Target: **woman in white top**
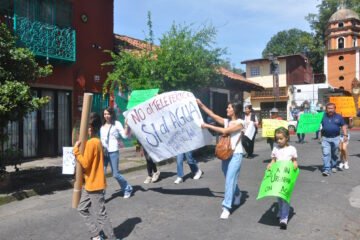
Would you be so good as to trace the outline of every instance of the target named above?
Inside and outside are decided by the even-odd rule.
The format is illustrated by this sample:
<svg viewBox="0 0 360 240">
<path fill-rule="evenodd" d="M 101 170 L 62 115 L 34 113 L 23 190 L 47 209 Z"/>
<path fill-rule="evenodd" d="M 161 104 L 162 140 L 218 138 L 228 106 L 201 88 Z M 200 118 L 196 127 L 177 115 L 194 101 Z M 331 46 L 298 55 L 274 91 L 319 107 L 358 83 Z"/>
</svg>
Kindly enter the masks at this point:
<svg viewBox="0 0 360 240">
<path fill-rule="evenodd" d="M 104 156 L 104 164 L 105 172 L 106 174 L 106 169 L 109 162 L 110 162 L 111 169 L 113 177 L 117 180 L 121 188 L 124 193 L 124 198 L 130 198 L 133 188 L 125 179 L 122 175 L 119 170 L 119 148 L 118 143 L 120 136 L 126 140 L 128 133 L 128 128 L 126 123 L 125 126 L 125 130 L 122 125 L 119 121 L 116 121 L 116 116 L 113 108 L 109 107 L 110 108 L 105 109 L 103 113 L 103 117 L 104 123 L 100 130 L 100 134 L 101 140 L 103 146 L 107 151 L 109 153 L 108 156 Z"/>
<path fill-rule="evenodd" d="M 238 187 L 238 182 L 240 171 L 241 164 L 243 157 L 243 149 L 240 138 L 243 127 L 243 120 L 239 118 L 241 113 L 242 108 L 242 104 L 239 102 L 229 103 L 226 110 L 228 118 L 224 118 L 215 114 L 213 111 L 208 108 L 197 98 L 197 102 L 200 108 L 203 110 L 220 125 L 225 127 L 219 127 L 205 123 L 201 124 L 203 128 L 207 128 L 219 133 L 224 134 L 230 134 L 232 147 L 234 151 L 233 155 L 227 160 L 222 161 L 222 170 L 225 176 L 225 190 L 224 199 L 222 203 L 222 208 L 223 210 L 220 216 L 221 219 L 227 219 L 229 216 L 233 205 L 239 206 L 241 202 L 241 193 Z"/>
</svg>

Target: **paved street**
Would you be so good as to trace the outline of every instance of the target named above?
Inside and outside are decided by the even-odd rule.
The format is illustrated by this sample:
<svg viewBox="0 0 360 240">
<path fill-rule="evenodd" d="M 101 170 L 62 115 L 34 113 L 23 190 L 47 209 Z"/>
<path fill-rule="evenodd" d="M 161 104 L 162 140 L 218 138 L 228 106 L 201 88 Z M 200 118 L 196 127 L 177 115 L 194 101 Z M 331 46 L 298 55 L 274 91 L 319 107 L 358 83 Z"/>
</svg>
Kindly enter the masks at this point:
<svg viewBox="0 0 360 240">
<path fill-rule="evenodd" d="M 258 201 L 256 199 L 257 193 L 270 153 L 269 147 L 263 139 L 255 143 L 256 158 L 243 160 L 239 183 L 243 194 L 241 206 L 234 211 L 228 220 L 219 220 L 224 187 L 224 178 L 220 169 L 220 161 L 212 159 L 200 159 L 200 167 L 205 173 L 201 179 L 196 181 L 187 176 L 184 183 L 178 185 L 174 184 L 176 164 L 161 166 L 162 178 L 159 182 L 147 185 L 143 184 L 147 170 L 140 170 L 124 175 L 136 189 L 131 199 L 124 199 L 117 191 L 118 185 L 112 178 L 108 178 L 109 186 L 107 192 L 107 209 L 118 237 L 130 240 L 157 239 L 172 239 L 176 240 L 189 239 L 257 239 L 330 239 L 360 239 L 360 181 L 359 177 L 360 165 L 360 131 L 352 132 L 349 148 L 351 169 L 336 173 L 324 178 L 318 168 L 322 165 L 320 144 L 316 140 L 312 140 L 313 134 L 306 135 L 306 144 L 294 144 L 296 136 L 292 136 L 292 144 L 297 147 L 301 172 L 292 199 L 292 209 L 288 230 L 284 231 L 279 229 L 274 210 L 276 209 L 276 198 L 268 198 Z M 36 196 L 20 201 L 7 204 L 0 207 L 0 225 L 1 239 L 21 240 L 30 239 L 37 240 L 48 239 L 81 240 L 90 238 L 80 216 L 71 206 L 72 190 L 65 190 L 49 195 Z M 184 164 L 185 172 L 189 172 L 188 166 Z"/>
</svg>

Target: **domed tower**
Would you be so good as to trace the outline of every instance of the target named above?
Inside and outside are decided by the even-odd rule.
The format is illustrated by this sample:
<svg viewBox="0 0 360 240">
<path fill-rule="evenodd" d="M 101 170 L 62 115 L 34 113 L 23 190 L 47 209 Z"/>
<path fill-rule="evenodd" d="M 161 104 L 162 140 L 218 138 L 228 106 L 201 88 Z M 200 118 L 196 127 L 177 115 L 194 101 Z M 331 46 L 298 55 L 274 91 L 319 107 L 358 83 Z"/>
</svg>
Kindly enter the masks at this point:
<svg viewBox="0 0 360 240">
<path fill-rule="evenodd" d="M 339 9 L 330 17 L 325 34 L 325 42 L 326 44 L 324 60 L 324 72 L 327 76 L 327 83 L 336 88 L 343 88 L 348 91 L 351 91 L 351 83 L 354 78 L 360 79 L 360 58 L 359 54 L 360 38 L 360 19 L 358 14 L 352 10 L 344 8 L 344 4 L 340 4 Z"/>
</svg>

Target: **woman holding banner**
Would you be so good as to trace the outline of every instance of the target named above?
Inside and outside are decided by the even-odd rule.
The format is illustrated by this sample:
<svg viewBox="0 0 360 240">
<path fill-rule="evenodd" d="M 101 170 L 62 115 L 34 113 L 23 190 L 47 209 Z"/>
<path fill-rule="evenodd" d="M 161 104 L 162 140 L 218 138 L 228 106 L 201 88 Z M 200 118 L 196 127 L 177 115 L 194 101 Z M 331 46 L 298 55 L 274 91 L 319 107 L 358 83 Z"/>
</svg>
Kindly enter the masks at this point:
<svg viewBox="0 0 360 240">
<path fill-rule="evenodd" d="M 239 206 L 241 202 L 241 193 L 238 186 L 238 182 L 243 154 L 243 149 L 242 145 L 239 141 L 243 127 L 244 121 L 240 117 L 241 112 L 242 108 L 242 104 L 238 102 L 229 103 L 226 110 L 228 118 L 224 118 L 215 114 L 213 111 L 208 108 L 197 98 L 197 102 L 200 108 L 219 124 L 225 127 L 219 127 L 205 123 L 202 124 L 202 128 L 207 128 L 216 132 L 223 134 L 227 134 L 231 136 L 231 141 L 232 147 L 234 151 L 233 155 L 227 160 L 222 161 L 222 170 L 225 176 L 225 192 L 224 199 L 222 203 L 222 208 L 223 210 L 220 216 L 221 219 L 228 219 L 231 210 L 233 205 Z"/>
<path fill-rule="evenodd" d="M 244 114 L 242 118 L 244 121 L 244 126 L 242 140 L 242 144 L 247 154 L 246 157 L 249 158 L 253 158 L 254 144 L 259 122 L 257 117 L 253 111 L 251 105 L 246 105 L 245 108 Z M 252 135 L 251 139 L 248 135 Z"/>
<path fill-rule="evenodd" d="M 101 141 L 104 149 L 104 153 L 105 160 L 104 164 L 105 174 L 108 163 L 110 163 L 112 173 L 113 177 L 117 180 L 121 188 L 124 193 L 124 198 L 130 198 L 131 194 L 133 190 L 132 186 L 128 183 L 122 175 L 119 170 L 119 148 L 118 143 L 120 136 L 123 138 L 127 138 L 129 131 L 127 124 L 125 124 L 125 129 L 119 121 L 116 121 L 116 117 L 115 112 L 113 108 L 109 107 L 109 108 L 105 109 L 103 113 L 103 125 L 100 130 Z"/>
</svg>

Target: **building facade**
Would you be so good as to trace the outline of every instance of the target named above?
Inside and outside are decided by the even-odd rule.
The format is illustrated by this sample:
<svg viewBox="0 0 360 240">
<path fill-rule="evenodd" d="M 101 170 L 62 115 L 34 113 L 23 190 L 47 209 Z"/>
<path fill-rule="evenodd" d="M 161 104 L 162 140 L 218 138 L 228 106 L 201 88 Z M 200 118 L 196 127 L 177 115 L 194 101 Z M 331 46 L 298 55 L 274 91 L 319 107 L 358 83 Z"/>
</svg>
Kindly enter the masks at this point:
<svg viewBox="0 0 360 240">
<path fill-rule="evenodd" d="M 6 24 L 18 39 L 18 45 L 30 49 L 41 64 L 51 64 L 53 68 L 53 75 L 38 80 L 30 85 L 37 96 L 48 96 L 52 98 L 45 108 L 31 114 L 21 121 L 9 125 L 11 136 L 7 144 L 23 150 L 24 157 L 56 156 L 62 153 L 62 146 L 72 146 L 72 135 L 74 127 L 79 124 L 81 115 L 83 95 L 86 92 L 94 93 L 93 110 L 99 111 L 104 103 L 102 99 L 102 85 L 110 68 L 100 66 L 105 62 L 110 61 L 110 56 L 102 51 L 106 49 L 113 50 L 113 0 L 97 0 L 89 2 L 85 0 L 0 0 L 0 21 Z"/>
<path fill-rule="evenodd" d="M 280 116 L 284 119 L 290 119 L 290 108 L 292 103 L 294 91 L 294 85 L 305 84 L 309 84 L 313 83 L 313 76 L 312 69 L 308 60 L 308 58 L 301 54 L 294 54 L 296 55 L 279 56 L 275 59 L 261 59 L 247 60 L 240 63 L 246 64 L 246 75 L 247 79 L 259 84 L 265 88 L 265 90 L 260 92 L 252 92 L 244 96 L 247 102 L 251 103 L 255 111 L 258 112 L 261 118 L 270 118 L 270 110 L 274 107 L 278 108 Z M 274 63 L 276 67 L 274 70 Z"/>
</svg>

